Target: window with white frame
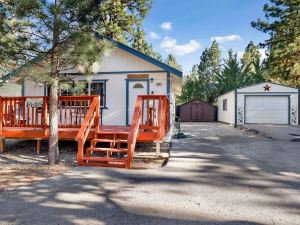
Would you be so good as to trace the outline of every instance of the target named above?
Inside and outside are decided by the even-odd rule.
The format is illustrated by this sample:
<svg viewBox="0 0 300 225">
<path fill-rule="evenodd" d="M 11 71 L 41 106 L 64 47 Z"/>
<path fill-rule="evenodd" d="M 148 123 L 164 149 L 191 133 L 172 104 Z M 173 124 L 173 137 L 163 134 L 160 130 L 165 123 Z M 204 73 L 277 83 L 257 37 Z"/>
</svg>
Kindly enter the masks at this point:
<svg viewBox="0 0 300 225">
<path fill-rule="evenodd" d="M 227 99 L 224 99 L 223 102 L 223 111 L 227 111 Z"/>
</svg>

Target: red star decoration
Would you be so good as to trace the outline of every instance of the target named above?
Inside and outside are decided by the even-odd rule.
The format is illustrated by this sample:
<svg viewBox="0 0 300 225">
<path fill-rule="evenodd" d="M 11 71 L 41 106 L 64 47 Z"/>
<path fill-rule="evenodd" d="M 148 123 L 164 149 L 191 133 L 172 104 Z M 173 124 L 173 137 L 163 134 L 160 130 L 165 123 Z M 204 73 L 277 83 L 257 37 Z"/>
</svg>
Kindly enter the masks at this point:
<svg viewBox="0 0 300 225">
<path fill-rule="evenodd" d="M 264 91 L 270 91 L 270 87 L 271 88 L 268 84 L 265 86 L 264 87 Z"/>
</svg>

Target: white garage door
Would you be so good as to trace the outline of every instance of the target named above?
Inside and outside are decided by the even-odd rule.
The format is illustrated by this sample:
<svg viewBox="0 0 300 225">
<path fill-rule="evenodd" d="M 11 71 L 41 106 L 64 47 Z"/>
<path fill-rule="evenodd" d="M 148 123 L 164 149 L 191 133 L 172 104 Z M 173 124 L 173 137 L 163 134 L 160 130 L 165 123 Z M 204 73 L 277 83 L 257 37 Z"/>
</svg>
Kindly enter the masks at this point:
<svg viewBox="0 0 300 225">
<path fill-rule="evenodd" d="M 250 123 L 273 124 L 288 124 L 289 102 L 289 98 L 286 96 L 247 96 L 245 101 L 246 106 L 245 110 L 246 112 L 245 119 L 245 123 Z"/>
</svg>

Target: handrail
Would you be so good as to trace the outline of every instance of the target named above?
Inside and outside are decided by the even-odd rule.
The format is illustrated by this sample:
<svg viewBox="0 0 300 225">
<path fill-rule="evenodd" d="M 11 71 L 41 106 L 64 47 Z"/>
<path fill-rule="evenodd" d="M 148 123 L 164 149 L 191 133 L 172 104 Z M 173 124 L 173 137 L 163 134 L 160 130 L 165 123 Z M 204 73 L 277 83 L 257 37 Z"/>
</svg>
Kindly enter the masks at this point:
<svg viewBox="0 0 300 225">
<path fill-rule="evenodd" d="M 4 97 L 0 97 L 0 105 L 1 111 L 0 122 L 2 130 L 0 126 L 0 134 L 4 127 L 28 127 L 41 129 L 45 130 L 49 127 L 48 118 L 48 108 L 49 96 L 6 96 Z M 58 122 L 60 128 L 64 127 L 73 128 L 80 128 L 82 122 L 94 97 L 99 97 L 94 95 L 87 96 L 59 96 L 59 100 L 57 105 L 59 113 Z"/>
<path fill-rule="evenodd" d="M 78 154 L 77 152 L 78 164 L 81 165 L 82 165 L 84 146 L 84 145 L 89 134 L 89 132 L 92 127 L 93 124 L 97 131 L 99 128 L 99 110 L 100 98 L 98 97 L 94 97 L 90 107 L 86 115 L 83 123 L 75 139 L 78 143 Z"/>
<path fill-rule="evenodd" d="M 132 160 L 134 152 L 137 139 L 139 131 L 139 125 L 140 127 L 142 108 L 143 98 L 140 96 L 138 96 L 137 99 L 133 116 L 129 133 L 128 138 L 128 142 L 127 161 L 127 166 L 125 166 L 129 169 L 131 169 L 132 164 Z"/>
</svg>

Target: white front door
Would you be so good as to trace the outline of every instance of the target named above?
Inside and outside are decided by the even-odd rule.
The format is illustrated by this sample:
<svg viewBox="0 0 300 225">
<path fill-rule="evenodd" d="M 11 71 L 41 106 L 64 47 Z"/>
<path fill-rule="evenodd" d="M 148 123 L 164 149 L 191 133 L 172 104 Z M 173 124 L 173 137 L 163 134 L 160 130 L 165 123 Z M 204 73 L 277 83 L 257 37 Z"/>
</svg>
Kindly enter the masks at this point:
<svg viewBox="0 0 300 225">
<path fill-rule="evenodd" d="M 129 81 L 128 88 L 128 101 L 129 99 L 128 106 L 128 124 L 131 124 L 131 122 L 133 115 L 137 98 L 138 95 L 147 95 L 148 93 L 148 82 L 146 81 Z"/>
<path fill-rule="evenodd" d="M 246 119 L 245 123 L 269 124 L 289 124 L 288 118 L 289 110 L 289 98 L 286 96 L 247 96 L 245 102 L 246 106 L 245 108 L 246 112 L 245 119 Z"/>
</svg>

